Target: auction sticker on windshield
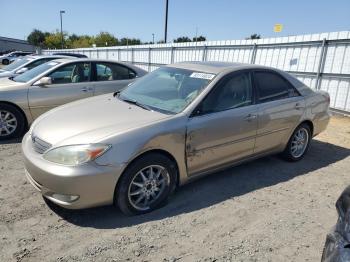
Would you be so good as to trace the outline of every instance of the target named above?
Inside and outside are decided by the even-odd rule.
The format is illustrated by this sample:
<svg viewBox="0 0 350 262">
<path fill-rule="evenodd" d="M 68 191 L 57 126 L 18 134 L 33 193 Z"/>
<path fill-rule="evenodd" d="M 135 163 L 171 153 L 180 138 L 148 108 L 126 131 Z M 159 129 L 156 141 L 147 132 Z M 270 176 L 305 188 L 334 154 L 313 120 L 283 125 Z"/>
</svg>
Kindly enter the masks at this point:
<svg viewBox="0 0 350 262">
<path fill-rule="evenodd" d="M 215 76 L 215 74 L 203 73 L 198 72 L 194 72 L 189 76 L 192 78 L 199 78 L 203 79 L 212 80 Z"/>
</svg>

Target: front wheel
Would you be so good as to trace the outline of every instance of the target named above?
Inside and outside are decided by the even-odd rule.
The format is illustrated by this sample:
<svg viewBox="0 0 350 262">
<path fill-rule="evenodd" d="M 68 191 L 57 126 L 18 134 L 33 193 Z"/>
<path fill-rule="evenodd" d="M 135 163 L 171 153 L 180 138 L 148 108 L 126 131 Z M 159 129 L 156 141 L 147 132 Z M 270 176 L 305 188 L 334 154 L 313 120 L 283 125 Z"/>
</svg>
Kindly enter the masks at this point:
<svg viewBox="0 0 350 262">
<path fill-rule="evenodd" d="M 25 127 L 25 120 L 21 112 L 15 107 L 11 105 L 7 104 L 0 104 L 0 141 L 19 137 L 24 133 Z"/>
<path fill-rule="evenodd" d="M 147 213 L 162 206 L 167 200 L 169 196 L 174 190 L 176 185 L 177 172 L 174 162 L 164 155 L 156 153 L 152 153 L 141 157 L 138 159 L 128 167 L 120 179 L 119 185 L 116 191 L 115 198 L 115 202 L 124 214 L 135 215 Z"/>
<path fill-rule="evenodd" d="M 9 64 L 9 60 L 7 59 L 3 59 L 2 62 L 3 65 L 8 65 Z"/>
<path fill-rule="evenodd" d="M 307 151 L 309 147 L 311 139 L 311 134 L 310 127 L 306 124 L 301 124 L 296 128 L 291 137 L 282 155 L 286 160 L 291 161 L 298 161 L 302 159 Z"/>
</svg>

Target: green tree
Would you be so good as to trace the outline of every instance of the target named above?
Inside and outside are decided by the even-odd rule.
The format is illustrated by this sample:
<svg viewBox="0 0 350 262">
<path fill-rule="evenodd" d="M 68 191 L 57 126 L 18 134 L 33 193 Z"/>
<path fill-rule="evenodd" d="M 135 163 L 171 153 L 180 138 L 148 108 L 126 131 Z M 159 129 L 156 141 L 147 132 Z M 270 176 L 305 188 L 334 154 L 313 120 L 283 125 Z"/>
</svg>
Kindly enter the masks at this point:
<svg viewBox="0 0 350 262">
<path fill-rule="evenodd" d="M 183 37 L 179 37 L 173 40 L 175 41 L 172 42 L 176 43 L 187 42 L 191 42 L 191 39 L 190 38 L 186 36 L 181 36 Z"/>
<path fill-rule="evenodd" d="M 46 48 L 55 49 L 61 49 L 61 33 L 59 31 L 55 31 L 57 32 L 51 33 L 45 37 L 45 39 L 44 44 Z M 64 33 L 64 40 L 67 35 L 68 34 Z"/>
<path fill-rule="evenodd" d="M 48 33 L 45 33 L 37 29 L 35 29 L 28 35 L 27 40 L 30 44 L 31 44 L 35 46 L 42 47 L 44 47 L 45 37 L 46 37 Z"/>
<path fill-rule="evenodd" d="M 193 42 L 206 41 L 206 37 L 201 35 L 202 36 L 197 37 L 193 37 Z"/>
<path fill-rule="evenodd" d="M 260 34 L 252 34 L 251 36 L 246 38 L 246 40 L 255 39 L 261 39 L 261 38 Z"/>
<path fill-rule="evenodd" d="M 70 36 L 68 39 L 69 42 L 70 40 L 69 46 L 72 48 L 78 48 L 91 47 L 94 42 L 94 38 L 90 36 L 86 35 L 80 35 L 82 36 L 72 37 Z"/>
<path fill-rule="evenodd" d="M 95 43 L 97 47 L 110 46 L 116 46 L 118 43 L 118 39 L 111 34 L 107 32 L 101 32 L 95 36 L 94 39 Z"/>
<path fill-rule="evenodd" d="M 139 40 L 141 39 L 131 38 L 127 38 L 123 37 L 125 38 L 121 38 L 119 44 L 120 45 L 124 46 L 129 45 L 139 45 L 143 43 Z"/>
</svg>

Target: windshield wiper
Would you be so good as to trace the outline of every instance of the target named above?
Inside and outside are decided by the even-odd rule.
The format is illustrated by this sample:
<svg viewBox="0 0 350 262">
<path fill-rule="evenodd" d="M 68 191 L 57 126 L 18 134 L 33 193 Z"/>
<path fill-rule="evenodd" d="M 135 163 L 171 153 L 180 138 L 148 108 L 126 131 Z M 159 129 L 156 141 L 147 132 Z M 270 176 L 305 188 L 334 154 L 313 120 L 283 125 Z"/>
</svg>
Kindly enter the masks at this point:
<svg viewBox="0 0 350 262">
<path fill-rule="evenodd" d="M 152 111 L 151 108 L 146 105 L 142 104 L 135 100 L 126 98 L 121 98 L 119 95 L 119 99 L 121 99 L 121 100 L 126 102 L 140 107 L 146 110 L 151 111 Z"/>
</svg>

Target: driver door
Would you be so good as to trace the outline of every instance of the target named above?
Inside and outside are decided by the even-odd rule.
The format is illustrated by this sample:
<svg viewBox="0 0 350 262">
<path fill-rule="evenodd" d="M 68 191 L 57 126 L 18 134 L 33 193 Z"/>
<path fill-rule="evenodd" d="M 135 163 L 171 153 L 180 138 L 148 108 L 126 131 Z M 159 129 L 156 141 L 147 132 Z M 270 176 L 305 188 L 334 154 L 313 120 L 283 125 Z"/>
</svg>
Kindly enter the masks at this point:
<svg viewBox="0 0 350 262">
<path fill-rule="evenodd" d="M 193 116 L 190 117 L 187 127 L 186 153 L 188 173 L 192 176 L 210 171 L 217 168 L 223 167 L 243 158 L 247 157 L 253 154 L 257 130 L 257 119 L 258 109 L 254 102 L 253 88 L 251 78 L 251 73 L 249 71 L 234 73 L 227 76 L 205 97 Z"/>
<path fill-rule="evenodd" d="M 47 77 L 51 77 L 52 84 L 44 86 L 33 86 L 29 89 L 28 96 L 28 102 L 33 118 L 36 118 L 43 113 L 55 107 L 74 101 L 92 96 L 94 91 L 90 81 L 91 75 L 91 63 L 77 62 L 63 65 L 47 75 Z"/>
</svg>

